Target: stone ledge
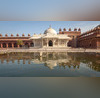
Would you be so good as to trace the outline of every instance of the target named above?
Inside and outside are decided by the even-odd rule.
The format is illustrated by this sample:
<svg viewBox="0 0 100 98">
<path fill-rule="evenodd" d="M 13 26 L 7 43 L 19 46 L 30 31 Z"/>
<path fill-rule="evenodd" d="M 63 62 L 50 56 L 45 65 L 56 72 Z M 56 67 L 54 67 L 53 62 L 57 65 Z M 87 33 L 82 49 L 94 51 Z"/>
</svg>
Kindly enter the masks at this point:
<svg viewBox="0 0 100 98">
<path fill-rule="evenodd" d="M 96 53 L 100 53 L 100 49 L 81 49 L 77 48 L 73 49 L 49 49 L 51 48 L 47 49 L 39 48 L 41 49 L 3 49 L 5 50 L 1 49 L 0 50 L 0 54 L 8 53 L 15 52 L 83 52 L 83 53 L 85 52 L 90 53 L 88 52 L 92 53 L 92 52 Z"/>
</svg>

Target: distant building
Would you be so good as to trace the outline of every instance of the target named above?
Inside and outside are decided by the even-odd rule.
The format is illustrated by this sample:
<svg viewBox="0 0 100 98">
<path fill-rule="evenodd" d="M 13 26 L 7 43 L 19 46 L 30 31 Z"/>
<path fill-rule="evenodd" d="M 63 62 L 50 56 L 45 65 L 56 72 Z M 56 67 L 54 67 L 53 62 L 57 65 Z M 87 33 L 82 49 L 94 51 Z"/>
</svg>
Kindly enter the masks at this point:
<svg viewBox="0 0 100 98">
<path fill-rule="evenodd" d="M 6 33 L 5 36 L 2 36 L 2 34 L 0 34 L 0 48 L 18 48 L 22 47 L 22 45 L 17 45 L 17 41 L 20 40 L 24 41 L 23 42 L 23 46 L 25 47 L 30 47 L 34 46 L 34 45 L 30 39 L 28 38 L 30 38 L 30 34 L 27 35 L 29 36 L 25 36 L 23 33 L 22 36 L 18 36 L 20 35 L 18 33 L 15 37 L 12 33 L 11 36 L 8 36 Z"/>
<path fill-rule="evenodd" d="M 59 30 L 59 33 L 58 33 L 52 28 L 51 27 L 46 30 L 45 31 L 43 34 L 34 34 L 32 37 L 29 33 L 28 36 L 24 36 L 26 35 L 22 34 L 22 37 L 21 35 L 20 37 L 18 33 L 15 37 L 12 33 L 9 37 L 8 34 L 5 34 L 5 36 L 2 36 L 2 34 L 0 34 L 0 48 L 18 48 L 25 47 L 30 48 L 28 47 L 40 48 L 47 47 L 45 48 L 54 47 L 69 47 L 78 48 L 76 47 L 81 48 L 87 48 L 100 49 L 100 25 L 98 25 L 98 26 L 91 30 L 81 34 L 81 29 L 76 29 L 76 28 L 72 31 L 70 27 L 67 31 L 65 27 L 62 31 L 61 27 Z M 22 40 L 23 41 L 23 45 L 19 45 L 17 44 L 18 40 Z"/>
<path fill-rule="evenodd" d="M 67 29 L 65 27 L 62 31 L 61 27 L 59 30 L 59 34 L 63 34 L 66 35 L 72 39 L 68 42 L 68 46 L 71 47 L 72 47 L 76 48 L 77 46 L 77 38 L 76 40 L 77 36 L 81 35 L 81 29 L 80 28 L 78 29 L 76 28 L 72 31 L 70 27 L 69 30 L 65 30 Z"/>
<path fill-rule="evenodd" d="M 29 33 L 28 36 L 24 37 L 26 36 L 23 34 L 22 34 L 21 38 L 18 33 L 16 36 L 12 36 L 14 35 L 12 33 L 11 36 L 7 36 L 9 35 L 5 34 L 4 38 L 1 33 L 0 35 L 0 48 L 15 48 L 26 47 L 41 48 L 46 47 L 44 48 L 55 47 L 68 47 L 68 43 L 70 39 L 71 41 L 71 38 L 66 35 L 58 34 L 57 33 L 55 30 L 50 27 L 51 28 L 49 28 L 46 30 L 45 31 L 43 34 L 35 34 L 32 36 L 31 37 Z M 23 41 L 23 45 L 18 45 L 17 42 L 18 40 L 22 40 Z"/>
<path fill-rule="evenodd" d="M 77 37 L 77 47 L 86 48 L 100 49 L 100 25 L 99 25 L 93 29 L 86 32 Z"/>
</svg>

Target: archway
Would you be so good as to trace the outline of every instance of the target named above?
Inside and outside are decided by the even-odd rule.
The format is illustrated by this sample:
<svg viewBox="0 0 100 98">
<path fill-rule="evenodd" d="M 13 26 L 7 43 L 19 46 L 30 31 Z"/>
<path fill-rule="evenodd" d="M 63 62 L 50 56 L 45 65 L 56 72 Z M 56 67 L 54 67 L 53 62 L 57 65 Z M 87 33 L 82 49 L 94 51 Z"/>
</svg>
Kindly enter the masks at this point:
<svg viewBox="0 0 100 98">
<path fill-rule="evenodd" d="M 50 39 L 49 44 L 49 46 L 53 46 L 53 43 Z"/>
<path fill-rule="evenodd" d="M 10 43 L 8 43 L 8 47 L 11 48 L 12 46 L 12 44 Z"/>
<path fill-rule="evenodd" d="M 25 44 L 25 48 L 28 48 L 29 46 L 27 42 Z"/>
<path fill-rule="evenodd" d="M 34 43 L 30 43 L 30 47 L 34 47 Z"/>
<path fill-rule="evenodd" d="M 6 43 L 3 43 L 3 48 L 6 48 Z"/>
<path fill-rule="evenodd" d="M 14 43 L 14 47 L 17 48 L 17 43 Z"/>
</svg>

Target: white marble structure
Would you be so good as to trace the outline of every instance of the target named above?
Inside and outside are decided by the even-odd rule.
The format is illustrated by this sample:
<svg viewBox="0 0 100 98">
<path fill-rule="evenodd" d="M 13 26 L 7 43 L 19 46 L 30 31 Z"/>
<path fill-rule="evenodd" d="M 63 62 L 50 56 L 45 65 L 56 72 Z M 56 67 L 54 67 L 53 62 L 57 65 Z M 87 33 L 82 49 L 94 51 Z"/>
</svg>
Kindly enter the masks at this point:
<svg viewBox="0 0 100 98">
<path fill-rule="evenodd" d="M 70 39 L 71 41 L 71 38 L 64 34 L 65 35 L 61 34 L 57 34 L 57 32 L 53 29 L 50 27 L 46 30 L 45 30 L 44 34 L 35 34 L 29 39 L 33 41 L 34 45 L 34 47 L 41 48 L 57 47 L 67 47 L 67 44 Z"/>
</svg>

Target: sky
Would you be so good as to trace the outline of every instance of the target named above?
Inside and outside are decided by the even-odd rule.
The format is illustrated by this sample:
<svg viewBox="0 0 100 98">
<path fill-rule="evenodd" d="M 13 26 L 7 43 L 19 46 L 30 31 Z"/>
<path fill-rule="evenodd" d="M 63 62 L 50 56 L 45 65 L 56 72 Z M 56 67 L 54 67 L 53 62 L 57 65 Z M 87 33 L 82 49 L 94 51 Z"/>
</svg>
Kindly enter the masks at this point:
<svg viewBox="0 0 100 98">
<path fill-rule="evenodd" d="M 59 32 L 59 28 L 63 28 L 61 29 L 66 28 L 68 30 L 70 28 L 72 28 L 72 30 L 75 28 L 81 28 L 82 32 L 82 33 L 87 31 L 88 30 L 92 29 L 98 25 L 100 25 L 100 21 L 0 21 L 0 33 L 4 35 L 6 34 L 10 35 L 12 34 L 16 35 L 17 33 L 21 36 L 24 32 L 25 35 L 28 35 L 29 32 L 31 35 L 31 36 L 35 33 L 37 34 L 44 33 L 45 30 L 49 28 L 50 24 L 51 26 L 51 27 L 57 31 L 58 32 Z"/>
<path fill-rule="evenodd" d="M 92 21 L 90 20 L 97 21 L 99 19 L 100 21 L 100 10 L 99 12 L 100 6 L 100 0 L 0 0 L 0 21 L 77 21 L 77 20 L 79 21 L 83 20 L 88 21 Z"/>
<path fill-rule="evenodd" d="M 80 28 L 82 29 L 82 33 L 90 29 L 91 29 L 100 24 L 100 10 L 99 12 L 100 6 L 100 0 L 0 0 L 0 34 L 1 32 L 4 36 L 7 32 L 8 35 L 12 34 L 16 35 L 18 32 L 21 36 L 24 32 L 26 36 L 29 32 L 32 36 L 35 33 L 39 34 L 40 33 L 44 33 L 44 32 L 49 26 L 50 24 L 58 33 L 60 27 L 61 28 L 66 28 L 67 30 L 70 28 L 74 29 L 75 28 Z"/>
</svg>

